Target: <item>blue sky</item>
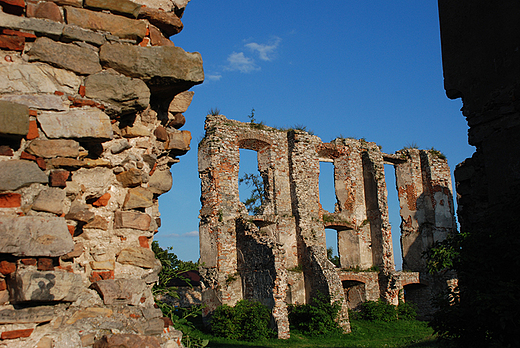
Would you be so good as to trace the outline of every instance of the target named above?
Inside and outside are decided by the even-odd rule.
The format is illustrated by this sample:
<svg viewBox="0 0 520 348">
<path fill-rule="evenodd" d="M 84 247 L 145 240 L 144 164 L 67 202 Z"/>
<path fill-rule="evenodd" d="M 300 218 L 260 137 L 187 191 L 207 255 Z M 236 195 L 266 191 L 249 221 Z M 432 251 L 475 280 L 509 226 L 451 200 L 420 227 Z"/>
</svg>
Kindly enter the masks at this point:
<svg viewBox="0 0 520 348">
<path fill-rule="evenodd" d="M 204 62 L 205 82 L 191 89 L 196 92 L 193 101 L 185 116 L 187 121 L 183 129 L 191 131 L 193 137 L 191 149 L 172 169 L 174 184 L 172 190 L 159 198 L 163 224 L 156 237 L 162 247 L 171 246 L 180 259 L 196 261 L 199 257 L 197 236 L 200 189 L 197 168 L 197 144 L 203 136 L 203 120 L 210 109 L 217 108 L 228 118 L 246 121 L 253 107 L 256 119 L 270 126 L 286 126 L 303 125 L 327 142 L 339 136 L 361 138 L 375 142 L 383 147 L 383 152 L 392 153 L 415 142 L 421 149 L 435 147 L 446 155 L 452 169 L 473 153 L 473 148 L 467 145 L 467 125 L 460 112 L 461 102 L 447 99 L 443 87 L 439 27 L 436 1 L 382 1 L 333 0 L 324 2 L 301 0 L 297 1 L 191 0 L 182 19 L 185 27 L 181 33 L 171 38 L 176 45 L 190 52 L 200 52 Z M 387 178 L 394 248 L 399 248 L 399 210 L 393 179 Z M 333 206 L 334 195 L 324 198 L 326 209 L 329 200 Z M 322 195 L 333 190 L 325 185 Z M 398 255 L 396 262 L 399 269 L 400 263 Z"/>
</svg>

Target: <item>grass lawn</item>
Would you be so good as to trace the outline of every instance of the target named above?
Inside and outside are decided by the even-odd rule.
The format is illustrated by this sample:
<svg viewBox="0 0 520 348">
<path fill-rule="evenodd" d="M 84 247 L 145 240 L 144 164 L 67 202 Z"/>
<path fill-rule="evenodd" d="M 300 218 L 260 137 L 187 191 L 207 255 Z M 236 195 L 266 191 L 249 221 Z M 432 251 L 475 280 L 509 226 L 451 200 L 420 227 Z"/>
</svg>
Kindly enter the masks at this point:
<svg viewBox="0 0 520 348">
<path fill-rule="evenodd" d="M 433 336 L 433 330 L 427 326 L 427 323 L 419 321 L 411 321 L 373 322 L 361 320 L 351 320 L 352 329 L 352 333 L 346 335 L 309 338 L 295 332 L 291 332 L 291 338 L 287 340 L 280 340 L 274 339 L 251 342 L 244 342 L 215 337 L 208 335 L 203 336 L 211 341 L 207 347 L 214 348 L 228 348 L 249 347 L 253 348 L 276 347 L 326 347 L 330 348 L 339 347 L 364 347 L 377 348 L 381 347 L 436 348 L 442 347 Z"/>
</svg>

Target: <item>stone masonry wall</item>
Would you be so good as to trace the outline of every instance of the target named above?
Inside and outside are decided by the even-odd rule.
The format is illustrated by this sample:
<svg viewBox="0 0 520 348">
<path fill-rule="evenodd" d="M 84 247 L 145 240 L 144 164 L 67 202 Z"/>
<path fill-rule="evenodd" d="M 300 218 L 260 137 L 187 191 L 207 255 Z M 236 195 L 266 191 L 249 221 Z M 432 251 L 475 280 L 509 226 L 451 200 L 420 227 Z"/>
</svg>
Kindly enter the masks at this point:
<svg viewBox="0 0 520 348">
<path fill-rule="evenodd" d="M 170 168 L 189 148 L 191 136 L 189 131 L 179 130 L 185 123 L 183 113 L 190 104 L 193 93 L 186 90 L 203 81 L 202 59 L 198 53 L 186 53 L 167 38 L 182 30 L 181 17 L 188 1 L 180 0 L 63 0 L 49 1 L 0 0 L 0 347 L 115 347 L 126 342 L 149 347 L 178 347 L 181 335 L 162 319 L 161 311 L 155 307 L 151 289 L 161 268 L 150 247 L 160 222 L 157 197 L 172 187 Z"/>
<path fill-rule="evenodd" d="M 341 325 L 349 331 L 347 307 L 355 308 L 360 301 L 382 299 L 394 305 L 407 298 L 421 306 L 421 315 L 428 316 L 434 310 L 430 301 L 446 283 L 446 279 L 437 279 L 427 274 L 421 254 L 435 241 L 442 240 L 455 231 L 450 172 L 445 159 L 435 152 L 412 149 L 385 155 L 375 143 L 352 139 L 338 139 L 325 144 L 317 137 L 298 130 L 280 130 L 262 125 L 229 120 L 224 115 L 208 115 L 205 123 L 206 135 L 199 145 L 199 171 L 201 179 L 200 246 L 203 278 L 205 285 L 202 296 L 207 317 L 220 304 L 233 305 L 242 298 L 257 299 L 273 309 L 279 337 L 289 337 L 286 305 L 308 303 L 320 292 L 342 303 Z M 240 149 L 256 150 L 258 157 L 258 169 L 264 183 L 265 195 L 260 214 L 251 217 L 239 198 L 238 187 L 239 181 Z M 407 272 L 395 272 L 394 265 L 391 230 L 389 222 L 384 164 L 395 165 L 403 225 L 403 252 L 407 261 Z M 324 211 L 319 200 L 319 174 L 321 161 L 333 162 L 336 197 L 335 212 Z M 335 267 L 326 257 L 325 227 L 338 231 L 339 268 Z M 410 289 L 411 296 L 402 295 L 405 285 Z M 353 298 L 349 304 L 345 298 Z"/>
<path fill-rule="evenodd" d="M 382 299 L 397 306 L 399 300 L 409 300 L 420 305 L 420 314 L 427 318 L 434 310 L 430 302 L 447 284 L 448 279 L 428 275 L 421 255 L 436 241 L 442 240 L 455 229 L 450 173 L 446 160 L 438 152 L 411 149 L 385 155 L 375 143 L 352 139 L 338 139 L 326 144 L 317 137 L 302 131 L 277 129 L 258 124 L 237 122 L 220 115 L 208 115 L 206 119 L 206 135 L 199 145 L 199 170 L 201 181 L 200 247 L 204 284 L 202 299 L 207 306 L 204 315 L 208 316 L 220 304 L 234 305 L 240 298 L 257 299 L 272 309 L 280 338 L 289 337 L 286 305 L 308 303 L 320 292 L 342 303 L 341 325 L 349 331 L 347 308 L 355 308 L 361 301 Z M 240 149 L 256 150 L 258 157 L 258 169 L 264 183 L 265 195 L 260 214 L 250 217 L 238 194 Z M 384 164 L 391 164 L 395 166 L 403 222 L 402 242 L 407 272 L 395 272 L 389 219 Z M 332 162 L 334 166 L 334 183 L 337 201 L 334 212 L 324 211 L 319 200 L 319 182 L 320 162 Z M 326 257 L 325 227 L 338 231 L 339 268 L 335 267 Z"/>
</svg>

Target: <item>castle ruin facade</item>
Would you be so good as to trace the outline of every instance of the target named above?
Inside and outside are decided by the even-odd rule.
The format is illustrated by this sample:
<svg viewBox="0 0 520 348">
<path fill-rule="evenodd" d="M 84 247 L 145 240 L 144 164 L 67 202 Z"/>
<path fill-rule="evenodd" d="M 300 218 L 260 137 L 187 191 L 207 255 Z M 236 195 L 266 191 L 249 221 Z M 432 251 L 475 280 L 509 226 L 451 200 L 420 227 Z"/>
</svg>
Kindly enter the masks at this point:
<svg viewBox="0 0 520 348">
<path fill-rule="evenodd" d="M 354 308 L 361 302 L 380 299 L 396 305 L 402 300 L 417 303 L 421 316 L 428 317 L 434 309 L 430 299 L 453 280 L 452 275 L 440 277 L 428 274 L 423 254 L 437 241 L 441 241 L 456 231 L 450 170 L 443 155 L 435 150 L 404 149 L 394 154 L 384 154 L 375 143 L 362 140 L 339 138 L 324 144 L 320 138 L 301 130 L 280 130 L 259 124 L 238 122 L 221 115 L 207 115 L 205 127 L 206 135 L 199 145 L 199 174 L 201 179 L 200 246 L 201 271 L 205 287 L 202 294 L 206 317 L 220 304 L 234 305 L 240 299 L 255 299 L 271 308 L 280 339 L 290 337 L 287 304 L 307 304 L 320 292 L 342 303 L 339 322 L 345 331 L 349 331 L 348 308 Z M 258 168 L 264 187 L 264 198 L 260 214 L 251 216 L 239 198 L 240 149 L 257 151 Z M 394 165 L 401 212 L 401 241 L 403 257 L 403 271 L 396 272 L 387 204 L 387 191 L 384 164 Z M 319 197 L 320 162 L 331 162 L 334 166 L 334 184 L 337 201 L 333 213 L 322 209 Z M 325 228 L 336 229 L 340 267 L 327 260 Z"/>
</svg>

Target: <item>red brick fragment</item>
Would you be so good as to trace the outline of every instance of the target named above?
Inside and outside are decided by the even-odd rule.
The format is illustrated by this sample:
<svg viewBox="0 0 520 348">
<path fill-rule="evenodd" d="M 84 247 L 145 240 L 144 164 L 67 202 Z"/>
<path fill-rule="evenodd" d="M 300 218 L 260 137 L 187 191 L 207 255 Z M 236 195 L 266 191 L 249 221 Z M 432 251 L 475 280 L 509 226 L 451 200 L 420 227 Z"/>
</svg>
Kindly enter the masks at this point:
<svg viewBox="0 0 520 348">
<path fill-rule="evenodd" d="M 10 147 L 5 145 L 1 145 L 0 148 L 0 155 L 5 156 L 13 156 L 14 154 L 14 153 Z"/>
<path fill-rule="evenodd" d="M 63 96 L 64 94 L 64 92 L 60 91 L 55 91 L 54 94 L 59 96 Z"/>
<path fill-rule="evenodd" d="M 37 269 L 40 271 L 52 271 L 54 270 L 54 266 L 53 259 L 51 258 L 39 258 L 38 261 L 37 265 Z"/>
<path fill-rule="evenodd" d="M 139 236 L 139 242 L 141 247 L 147 248 L 151 247 L 149 245 L 149 241 L 148 237 L 144 236 Z"/>
<path fill-rule="evenodd" d="M 150 38 L 146 37 L 139 43 L 139 46 L 143 47 L 147 47 L 150 43 Z"/>
<path fill-rule="evenodd" d="M 6 35 L 17 36 L 26 38 L 35 39 L 37 38 L 35 34 L 31 33 L 28 33 L 20 31 L 9 29 L 4 29 L 3 28 L 2 33 Z"/>
<path fill-rule="evenodd" d="M 38 163 L 39 168 L 43 170 L 44 172 L 46 169 L 46 163 L 44 159 L 40 157 L 37 157 L 36 160 L 37 165 Z"/>
<path fill-rule="evenodd" d="M 38 129 L 37 122 L 36 120 L 32 120 L 30 121 L 29 122 L 29 130 L 27 136 L 26 134 L 26 139 L 29 140 L 31 140 L 39 137 L 39 133 Z M 30 110 L 30 114 L 32 110 Z M 34 116 L 36 116 L 35 114 Z"/>
<path fill-rule="evenodd" d="M 72 225 L 67 225 L 69 232 L 73 237 L 74 235 L 75 229 L 76 227 Z"/>
<path fill-rule="evenodd" d="M 10 192 L 6 193 L 1 193 L 0 196 L 0 208 L 5 208 L 20 207 L 21 205 L 21 195 L 17 193 L 13 193 Z"/>
<path fill-rule="evenodd" d="M 84 84 L 83 86 L 82 84 L 79 88 L 79 93 L 81 97 L 85 97 L 85 92 L 86 94 L 85 88 Z"/>
<path fill-rule="evenodd" d="M 23 258 L 25 259 L 21 259 L 20 262 L 25 265 L 30 265 L 34 266 L 37 265 L 37 260 L 33 258 Z"/>
<path fill-rule="evenodd" d="M 132 318 L 136 319 L 141 317 L 141 316 L 137 314 L 131 313 L 129 316 Z"/>
<path fill-rule="evenodd" d="M 14 51 L 22 51 L 24 50 L 25 40 L 23 37 L 14 36 L 0 35 L 0 49 L 4 49 Z"/>
<path fill-rule="evenodd" d="M 33 116 L 36 117 L 38 115 L 37 110 L 31 109 L 29 109 L 29 116 Z"/>
<path fill-rule="evenodd" d="M 141 297 L 140 302 L 143 303 L 146 301 L 146 297 Z"/>
<path fill-rule="evenodd" d="M 25 337 L 29 337 L 32 333 L 34 329 L 30 328 L 31 329 L 23 329 L 7 331 L 2 332 L 0 337 L 2 340 L 9 339 L 16 339 Z"/>
<path fill-rule="evenodd" d="M 24 159 L 34 161 L 36 161 L 37 157 L 24 151 L 23 150 L 20 156 L 20 159 Z"/>
<path fill-rule="evenodd" d="M 2 279 L 1 281 L 0 279 L 0 291 L 3 291 L 7 289 L 6 281 Z"/>
<path fill-rule="evenodd" d="M 3 261 L 0 261 L 0 273 L 4 274 L 2 275 L 7 275 L 12 273 L 16 271 L 16 264 L 5 260 L 1 260 Z"/>
<path fill-rule="evenodd" d="M 173 322 L 170 318 L 166 317 L 165 317 L 160 318 L 164 321 L 164 327 L 167 328 L 170 326 L 174 326 Z"/>
<path fill-rule="evenodd" d="M 114 279 L 114 270 L 110 270 L 112 271 L 94 271 L 91 273 L 90 280 L 92 282 L 100 281 L 101 280 Z"/>
<path fill-rule="evenodd" d="M 97 207 L 105 206 L 108 204 L 109 200 L 111 197 L 110 192 L 109 194 L 108 192 L 104 194 L 91 204 L 94 206 Z"/>
<path fill-rule="evenodd" d="M 66 182 L 70 174 L 70 172 L 69 171 L 58 169 L 60 170 L 55 170 L 51 171 L 50 176 L 50 186 L 55 187 L 66 187 Z"/>
</svg>

